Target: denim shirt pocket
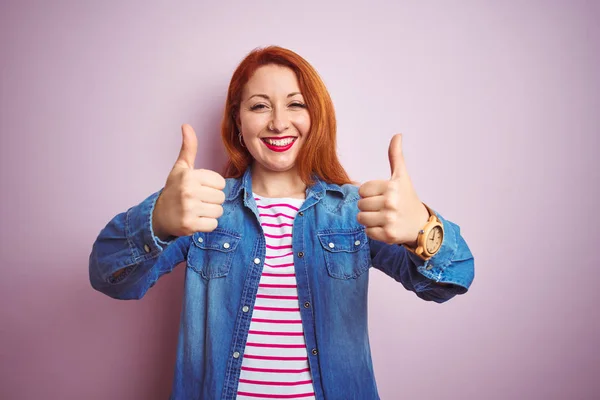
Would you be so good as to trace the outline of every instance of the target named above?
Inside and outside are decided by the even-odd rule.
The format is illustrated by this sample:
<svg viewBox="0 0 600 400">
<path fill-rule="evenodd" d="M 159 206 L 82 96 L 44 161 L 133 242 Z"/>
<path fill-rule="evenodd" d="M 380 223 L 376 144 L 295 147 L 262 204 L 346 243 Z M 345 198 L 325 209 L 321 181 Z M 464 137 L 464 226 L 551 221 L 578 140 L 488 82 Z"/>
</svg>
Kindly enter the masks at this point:
<svg viewBox="0 0 600 400">
<path fill-rule="evenodd" d="M 330 276 L 337 279 L 353 279 L 358 277 L 370 267 L 370 255 L 367 237 L 364 228 L 356 228 L 354 229 L 330 229 L 317 232 L 318 237 L 324 254 L 327 269 Z"/>
<path fill-rule="evenodd" d="M 199 274 L 206 279 L 212 279 L 226 276 L 229 273 L 234 255 L 240 241 L 240 235 L 233 232 L 217 228 L 217 229 L 211 232 L 197 232 L 192 235 L 192 244 L 189 250 L 187 260 L 187 266 Z"/>
</svg>

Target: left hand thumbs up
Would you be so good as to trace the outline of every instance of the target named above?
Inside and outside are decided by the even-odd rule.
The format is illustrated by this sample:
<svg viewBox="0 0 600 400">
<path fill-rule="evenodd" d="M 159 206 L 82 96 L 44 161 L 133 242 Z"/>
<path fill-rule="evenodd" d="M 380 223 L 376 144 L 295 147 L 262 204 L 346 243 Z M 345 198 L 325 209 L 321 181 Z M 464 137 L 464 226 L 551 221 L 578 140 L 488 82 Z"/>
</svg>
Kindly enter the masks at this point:
<svg viewBox="0 0 600 400">
<path fill-rule="evenodd" d="M 357 216 L 357 221 L 366 227 L 366 234 L 373 239 L 390 244 L 406 244 L 412 247 L 415 246 L 419 230 L 424 226 L 429 217 L 429 213 L 417 196 L 407 171 L 402 150 L 402 134 L 395 134 L 391 141 L 388 151 L 391 173 L 391 178 L 387 180 L 375 180 L 366 182 L 360 186 L 359 191 L 361 198 L 358 202 L 358 207 L 360 211 Z"/>
<path fill-rule="evenodd" d="M 391 173 L 391 179 L 397 179 L 404 175 L 408 176 L 407 174 L 406 167 L 402 151 L 402 134 L 397 134 L 392 137 L 388 151 L 388 156 L 390 165 Z"/>
</svg>

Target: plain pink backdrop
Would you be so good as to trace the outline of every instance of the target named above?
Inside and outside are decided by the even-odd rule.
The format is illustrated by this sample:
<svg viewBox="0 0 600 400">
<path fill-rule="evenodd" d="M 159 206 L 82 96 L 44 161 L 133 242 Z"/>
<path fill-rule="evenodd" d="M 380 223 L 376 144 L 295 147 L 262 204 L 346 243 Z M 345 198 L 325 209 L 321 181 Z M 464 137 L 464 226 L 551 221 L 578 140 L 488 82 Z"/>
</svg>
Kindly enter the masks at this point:
<svg viewBox="0 0 600 400">
<path fill-rule="evenodd" d="M 88 255 L 99 230 L 113 217 L 161 187 L 179 151 L 181 123 L 192 123 L 201 142 L 196 167 L 219 169 L 224 159 L 218 131 L 227 83 L 237 63 L 254 47 L 271 44 L 289 47 L 307 58 L 319 71 L 332 94 L 339 122 L 339 154 L 352 178 L 359 181 L 389 178 L 387 147 L 393 133 L 404 132 L 404 152 L 411 177 L 421 198 L 460 226 L 476 258 L 476 278 L 470 292 L 443 305 L 424 302 L 378 271 L 373 271 L 369 297 L 371 344 L 382 399 L 592 399 L 600 392 L 598 210 L 600 111 L 600 7 L 597 1 L 468 1 L 272 2 L 20 1 L 0 1 L 0 104 L 1 156 L 0 399 L 166 399 L 170 391 L 182 294 L 183 268 L 165 277 L 140 301 L 115 301 L 91 289 L 88 278 Z"/>
</svg>

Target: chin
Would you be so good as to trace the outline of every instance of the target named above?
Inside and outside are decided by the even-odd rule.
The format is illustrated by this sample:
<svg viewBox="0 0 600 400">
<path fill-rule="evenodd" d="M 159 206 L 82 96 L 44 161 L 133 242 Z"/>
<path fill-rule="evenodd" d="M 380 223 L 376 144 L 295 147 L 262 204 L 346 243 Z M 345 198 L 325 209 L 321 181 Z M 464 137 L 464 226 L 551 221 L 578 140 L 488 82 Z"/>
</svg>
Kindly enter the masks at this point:
<svg viewBox="0 0 600 400">
<path fill-rule="evenodd" d="M 294 169 L 294 164 L 290 165 L 280 166 L 273 166 L 272 168 L 268 168 L 275 172 L 286 172 L 290 170 Z"/>
<path fill-rule="evenodd" d="M 288 163 L 289 162 L 283 163 L 275 163 L 263 162 L 259 162 L 259 163 L 264 169 L 275 172 L 286 172 L 294 168 L 295 167 L 295 163 L 294 162 Z"/>
</svg>

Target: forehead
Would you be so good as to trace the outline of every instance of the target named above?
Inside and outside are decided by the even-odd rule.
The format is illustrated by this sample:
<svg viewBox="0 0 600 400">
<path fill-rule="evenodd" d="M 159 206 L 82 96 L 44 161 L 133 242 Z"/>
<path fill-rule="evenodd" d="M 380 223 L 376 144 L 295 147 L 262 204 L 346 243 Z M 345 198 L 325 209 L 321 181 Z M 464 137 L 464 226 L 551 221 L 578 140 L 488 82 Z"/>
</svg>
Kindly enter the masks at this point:
<svg viewBox="0 0 600 400">
<path fill-rule="evenodd" d="M 244 88 L 244 95 L 251 95 L 259 93 L 266 94 L 270 96 L 282 95 L 286 96 L 290 93 L 300 91 L 296 75 L 293 70 L 287 67 L 276 65 L 266 65 L 258 68 L 248 81 Z"/>
</svg>

